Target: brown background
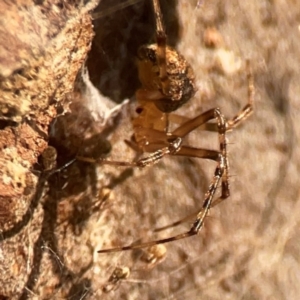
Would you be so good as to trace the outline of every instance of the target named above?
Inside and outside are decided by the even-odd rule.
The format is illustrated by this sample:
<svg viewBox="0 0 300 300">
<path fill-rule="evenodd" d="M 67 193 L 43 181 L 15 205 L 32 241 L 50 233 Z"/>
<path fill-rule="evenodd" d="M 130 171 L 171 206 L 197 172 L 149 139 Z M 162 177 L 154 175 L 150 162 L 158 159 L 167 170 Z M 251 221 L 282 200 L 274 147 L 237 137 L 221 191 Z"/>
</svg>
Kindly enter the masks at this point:
<svg viewBox="0 0 300 300">
<path fill-rule="evenodd" d="M 231 182 L 231 197 L 213 209 L 200 235 L 167 245 L 167 258 L 151 270 L 147 270 L 141 260 L 139 251 L 134 251 L 97 255 L 96 250 L 135 242 L 142 238 L 149 240 L 174 234 L 189 229 L 189 224 L 154 235 L 153 229 L 184 217 L 200 207 L 214 170 L 214 163 L 195 159 L 169 157 L 156 165 L 142 170 L 135 170 L 76 163 L 60 173 L 52 176 L 45 185 L 42 176 L 37 179 L 37 192 L 27 201 L 36 204 L 31 209 L 30 220 L 18 231 L 10 235 L 5 233 L 16 225 L 7 217 L 3 229 L 0 255 L 2 274 L 0 293 L 10 299 L 49 299 L 297 299 L 299 293 L 299 179 L 299 152 L 298 148 L 299 126 L 296 119 L 299 111 L 300 30 L 299 4 L 295 1 L 201 1 L 200 9 L 196 9 L 197 1 L 167 1 L 163 3 L 162 8 L 170 43 L 178 49 L 192 65 L 196 74 L 198 94 L 177 113 L 193 117 L 209 108 L 218 106 L 227 117 L 233 116 L 247 101 L 247 88 L 245 60 L 250 59 L 256 86 L 255 112 L 245 123 L 228 135 Z M 50 143 L 58 149 L 58 164 L 66 162 L 78 151 L 94 157 L 110 151 L 109 156 L 119 160 L 132 160 L 135 154 L 123 142 L 132 135 L 129 111 L 134 102 L 124 106 L 119 114 L 104 125 L 100 112 L 108 113 L 113 106 L 132 96 L 138 85 L 134 60 L 138 45 L 153 41 L 155 26 L 150 1 L 140 1 L 126 8 L 118 9 L 118 1 L 103 1 L 98 10 L 101 17 L 94 21 L 96 36 L 87 63 L 92 81 L 107 98 L 97 96 L 93 90 L 82 88 L 82 82 L 77 81 L 75 92 L 69 96 L 73 102 L 71 108 L 72 114 L 59 118 L 50 137 Z M 101 290 L 116 266 L 128 266 L 133 272 L 116 290 L 106 295 Z M 187 140 L 188 144 L 217 149 L 217 134 L 196 131 Z M 215 48 L 208 47 L 208 34 L 212 33 L 211 28 L 216 28 L 218 37 Z M 102 196 L 107 189 L 111 192 L 108 197 Z M 41 190 L 46 193 L 41 197 Z"/>
</svg>

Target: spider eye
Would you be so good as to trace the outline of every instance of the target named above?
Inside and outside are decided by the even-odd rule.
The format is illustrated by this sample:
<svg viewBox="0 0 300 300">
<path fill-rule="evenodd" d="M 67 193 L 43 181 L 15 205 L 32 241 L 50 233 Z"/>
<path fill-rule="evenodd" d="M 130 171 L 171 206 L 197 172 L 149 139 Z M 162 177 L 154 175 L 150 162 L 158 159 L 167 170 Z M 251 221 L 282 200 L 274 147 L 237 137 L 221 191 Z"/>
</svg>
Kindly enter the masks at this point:
<svg viewBox="0 0 300 300">
<path fill-rule="evenodd" d="M 136 113 L 139 114 L 141 114 L 143 112 L 143 108 L 141 107 L 137 107 L 136 109 Z"/>
</svg>

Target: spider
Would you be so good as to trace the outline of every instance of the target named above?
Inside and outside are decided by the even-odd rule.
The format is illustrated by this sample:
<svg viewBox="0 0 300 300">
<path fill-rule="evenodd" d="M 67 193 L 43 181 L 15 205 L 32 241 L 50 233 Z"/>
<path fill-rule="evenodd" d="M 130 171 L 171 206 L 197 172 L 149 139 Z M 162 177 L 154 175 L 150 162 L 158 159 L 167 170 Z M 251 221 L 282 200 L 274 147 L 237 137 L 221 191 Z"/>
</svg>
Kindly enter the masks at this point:
<svg viewBox="0 0 300 300">
<path fill-rule="evenodd" d="M 196 92 L 194 72 L 192 68 L 185 58 L 174 49 L 167 45 L 167 36 L 164 29 L 160 7 L 159 0 L 152 0 L 156 23 L 156 43 L 142 46 L 139 50 L 137 63 L 141 88 L 137 90 L 136 97 L 138 104 L 135 112 L 139 115 L 132 121 L 134 133 L 130 146 L 136 150 L 149 155 L 134 162 L 128 162 L 102 159 L 96 160 L 78 156 L 77 159 L 83 161 L 118 166 L 143 168 L 154 164 L 166 156 L 183 156 L 214 160 L 217 164 L 216 169 L 206 194 L 201 208 L 195 216 L 193 224 L 188 231 L 167 238 L 125 246 L 99 250 L 98 253 L 104 253 L 143 248 L 178 240 L 198 234 L 211 207 L 219 203 L 230 196 L 228 177 L 228 163 L 226 134 L 237 126 L 253 112 L 254 92 L 253 76 L 250 70 L 249 62 L 247 62 L 248 96 L 248 102 L 235 117 L 227 120 L 219 108 L 213 108 L 193 118 L 182 117 L 173 113 L 192 98 Z M 217 132 L 219 137 L 219 151 L 190 147 L 183 144 L 185 137 L 197 128 L 204 130 Z M 221 196 L 214 200 L 217 188 L 221 181 Z M 178 125 L 176 129 L 171 131 L 170 126 L 171 121 Z M 207 123 L 213 119 L 217 123 Z M 182 221 L 171 224 L 177 226 Z"/>
<path fill-rule="evenodd" d="M 135 269 L 127 267 L 129 266 L 117 267 L 115 268 L 105 284 L 102 288 L 102 292 L 108 293 L 116 290 L 120 286 L 121 282 L 129 278 L 132 272 L 141 270 L 145 269 L 149 270 L 153 268 L 157 265 L 161 263 L 166 257 L 167 250 L 165 246 L 160 244 L 158 244 L 142 250 L 140 260 L 147 265 L 140 268 Z"/>
<path fill-rule="evenodd" d="M 108 293 L 117 289 L 119 286 L 122 280 L 123 280 L 127 279 L 130 275 L 130 269 L 127 267 L 116 267 L 111 275 L 108 280 L 106 284 L 103 286 L 102 291 L 106 293 Z"/>
</svg>

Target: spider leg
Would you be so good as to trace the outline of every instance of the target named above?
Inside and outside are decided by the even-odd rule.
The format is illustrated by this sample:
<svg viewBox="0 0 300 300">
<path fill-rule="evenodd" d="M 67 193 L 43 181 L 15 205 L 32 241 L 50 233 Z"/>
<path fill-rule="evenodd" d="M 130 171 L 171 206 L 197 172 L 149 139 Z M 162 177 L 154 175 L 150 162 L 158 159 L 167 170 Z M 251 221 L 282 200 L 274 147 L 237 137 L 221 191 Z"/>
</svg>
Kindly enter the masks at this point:
<svg viewBox="0 0 300 300">
<path fill-rule="evenodd" d="M 195 148 L 190 147 L 186 146 L 182 146 L 180 150 L 176 153 L 174 155 L 193 157 L 208 159 L 216 161 L 218 161 L 219 152 L 217 151 L 205 149 Z M 229 186 L 228 179 L 228 174 L 229 164 L 227 156 L 227 144 L 225 139 L 224 137 L 224 141 L 222 141 L 223 148 L 222 153 L 223 156 L 225 161 L 224 166 L 224 170 L 222 178 L 222 193 L 220 198 L 224 200 L 230 196 Z M 214 203 L 217 201 L 216 199 Z M 222 201 L 222 200 L 218 202 L 218 203 Z M 214 206 L 216 205 L 215 203 Z"/>
<path fill-rule="evenodd" d="M 197 148 L 193 148 L 186 146 L 182 146 L 181 149 L 174 155 L 193 157 L 208 159 L 218 161 L 219 153 L 218 151 L 203 149 Z M 222 178 L 224 177 L 225 184 L 222 184 L 222 190 L 221 195 L 218 199 L 213 200 L 210 206 L 211 208 L 215 206 L 227 198 L 230 194 L 229 185 L 227 179 L 227 177 L 225 177 L 225 168 Z M 158 232 L 171 228 L 178 226 L 188 221 L 197 216 L 198 212 L 197 212 L 192 213 L 192 214 L 170 224 L 155 229 L 154 232 Z M 227 160 L 227 164 L 228 166 L 228 162 Z M 225 160 L 227 159 L 226 157 Z"/>
<path fill-rule="evenodd" d="M 156 24 L 157 46 L 157 57 L 159 69 L 159 77 L 161 81 L 163 94 L 167 95 L 169 94 L 170 82 L 167 73 L 166 51 L 167 43 L 167 37 L 164 28 L 162 20 L 162 15 L 159 3 L 159 0 L 153 0 L 153 5 L 155 16 Z"/>
<path fill-rule="evenodd" d="M 191 118 L 174 113 L 171 113 L 169 117 L 169 121 L 176 124 L 181 125 L 186 122 L 190 120 L 191 120 Z M 218 129 L 217 124 L 213 123 L 205 123 L 200 126 L 199 127 L 200 130 L 202 130 L 214 132 L 218 132 Z"/>
<path fill-rule="evenodd" d="M 218 151 L 198 148 L 193 148 L 186 146 L 181 146 L 182 140 L 181 138 L 176 138 L 173 142 L 169 142 L 169 144 L 161 142 L 159 143 L 152 143 L 146 146 L 145 145 L 146 152 L 153 152 L 147 156 L 136 161 L 128 162 L 124 161 L 108 160 L 103 158 L 97 159 L 79 156 L 76 157 L 77 160 L 92 163 L 106 164 L 109 165 L 127 167 L 138 167 L 143 168 L 155 164 L 165 156 L 168 155 L 174 155 L 187 156 L 213 160 L 217 161 L 219 153 Z M 154 150 L 158 148 L 160 150 Z"/>
<path fill-rule="evenodd" d="M 162 244 L 182 239 L 198 234 L 203 225 L 205 217 L 206 217 L 211 206 L 212 200 L 215 193 L 223 172 L 224 168 L 224 160 L 221 153 L 219 157 L 219 162 L 216 169 L 213 179 L 209 187 L 209 189 L 205 196 L 205 200 L 201 209 L 198 213 L 195 221 L 190 230 L 186 232 L 167 238 L 138 244 L 136 245 L 134 244 L 126 246 L 100 250 L 96 251 L 99 253 L 107 253 L 121 251 L 144 248 L 152 246 L 158 244 Z"/>
<path fill-rule="evenodd" d="M 207 123 L 209 120 L 213 119 L 212 115 L 214 114 L 215 110 L 211 109 L 196 117 L 185 122 L 172 132 L 172 134 L 181 137 L 183 137 L 198 127 L 203 130 L 216 131 L 220 133 L 219 128 L 219 124 Z M 237 126 L 251 115 L 253 111 L 253 107 L 255 92 L 254 81 L 252 72 L 250 67 L 250 63 L 251 62 L 247 61 L 247 68 L 248 90 L 248 102 L 238 114 L 231 119 L 225 122 L 225 131 L 229 131 Z M 226 145 L 225 132 L 223 142 L 220 142 L 220 148 L 223 155 L 225 159 L 224 173 L 222 177 L 222 194 L 220 198 L 216 200 L 214 205 L 218 204 L 225 199 L 230 195 L 228 179 L 228 173 L 229 165 L 227 155 L 227 149 Z"/>
<path fill-rule="evenodd" d="M 194 148 L 187 146 L 181 146 L 182 140 L 181 138 L 177 138 L 172 142 L 170 142 L 168 147 L 162 148 L 154 152 L 147 157 L 143 158 L 136 162 L 139 167 L 144 167 L 156 163 L 166 155 L 175 155 L 191 157 L 195 157 L 204 159 L 208 159 L 218 161 L 219 159 L 220 152 L 213 150 L 198 148 Z M 154 145 L 156 149 L 157 148 L 164 144 L 149 144 L 148 149 L 149 151 Z"/>
<path fill-rule="evenodd" d="M 190 120 L 192 119 L 188 117 L 173 113 L 169 116 L 170 122 L 180 125 L 184 124 L 185 123 Z M 216 123 L 205 123 L 197 127 L 201 130 L 209 131 L 212 132 L 218 132 L 218 128 Z"/>
<path fill-rule="evenodd" d="M 253 111 L 253 107 L 255 92 L 254 81 L 253 76 L 250 65 L 250 63 L 247 59 L 246 66 L 247 71 L 248 89 L 248 102 L 239 113 L 227 122 L 227 130 L 231 130 L 237 126 L 251 115 Z"/>
<path fill-rule="evenodd" d="M 186 222 L 192 220 L 190 219 L 195 219 L 197 217 L 198 211 L 197 211 L 179 220 L 164 226 L 154 229 L 153 232 L 157 232 L 164 231 L 164 230 L 178 226 L 181 224 L 186 223 Z M 212 207 L 214 202 L 213 202 L 211 206 Z"/>
<path fill-rule="evenodd" d="M 197 211 L 181 219 L 167 225 L 154 229 L 153 232 L 159 232 L 163 231 L 167 229 L 176 227 L 191 220 L 192 219 L 196 218 L 198 211 Z M 224 200 L 224 199 L 220 197 L 215 200 L 213 200 L 210 207 L 212 207 L 211 208 L 215 206 Z"/>
<path fill-rule="evenodd" d="M 182 146 L 174 155 L 200 158 L 204 159 L 208 159 L 216 161 L 218 161 L 220 151 L 205 149 L 199 148 L 195 148 L 187 146 Z"/>
<path fill-rule="evenodd" d="M 75 158 L 71 160 L 59 168 L 53 169 L 55 170 L 50 170 L 47 172 L 47 176 L 49 177 L 56 173 L 60 172 L 64 169 L 68 167 L 70 165 L 75 162 L 76 158 Z"/>
<path fill-rule="evenodd" d="M 221 115 L 220 111 L 217 107 L 216 109 L 211 109 L 194 118 L 189 120 L 167 136 L 168 139 L 172 139 L 172 141 L 160 141 L 156 143 L 151 142 L 144 147 L 145 152 L 152 152 L 149 156 L 132 162 L 109 160 L 101 158 L 97 160 L 90 158 L 79 156 L 76 157 L 77 160 L 93 163 L 105 164 L 109 165 L 127 167 L 138 167 L 143 168 L 155 164 L 165 156 L 168 155 L 181 155 L 216 160 L 218 159 L 219 152 L 212 150 L 191 148 L 187 146 L 181 146 L 182 142 L 182 138 L 195 129 L 212 119 L 218 119 L 218 127 L 222 126 L 222 134 L 219 130 L 220 144 L 220 149 L 225 161 L 225 169 L 222 181 L 222 198 L 227 198 L 229 195 L 228 172 L 228 165 L 225 134 L 226 130 L 226 124 L 225 118 Z M 166 138 L 166 134 L 162 132 L 156 131 L 156 135 L 164 135 Z"/>
<path fill-rule="evenodd" d="M 219 156 L 219 152 L 217 151 L 197 148 L 193 148 L 188 146 L 182 146 L 181 149 L 174 155 L 193 157 L 209 159 L 213 160 L 218 161 Z M 223 183 L 222 188 L 221 197 L 218 198 L 211 203 L 210 208 L 215 206 L 227 198 L 230 194 L 229 186 L 228 181 L 228 165 L 226 147 L 226 141 L 225 137 L 221 139 L 220 144 L 225 142 L 225 145 L 219 147 L 225 149 L 224 154 L 225 165 L 224 163 L 224 170 L 222 178 Z M 198 212 L 196 212 L 182 219 L 162 227 L 155 229 L 154 232 L 158 232 L 170 228 L 175 227 L 183 223 L 184 223 L 192 218 L 197 216 Z"/>
<path fill-rule="evenodd" d="M 222 197 L 228 197 L 229 193 L 227 178 L 227 174 L 223 179 L 224 173 L 228 171 L 228 166 L 226 146 L 226 125 L 227 123 L 224 117 L 221 113 L 219 109 L 214 109 L 207 112 L 210 113 L 205 113 L 197 117 L 202 120 L 204 115 L 207 118 L 211 116 L 211 111 L 213 111 L 214 116 L 217 120 L 218 127 L 220 148 L 220 152 L 217 158 L 218 163 L 211 183 L 207 192 L 202 206 L 200 210 L 197 214 L 196 219 L 193 224 L 190 230 L 180 234 L 167 238 L 149 242 L 143 243 L 136 245 L 131 245 L 120 247 L 111 248 L 109 249 L 99 250 L 98 253 L 105 253 L 121 251 L 134 249 L 138 249 L 153 246 L 153 245 L 166 243 L 177 240 L 192 236 L 198 234 L 203 225 L 205 219 L 211 207 L 213 202 L 213 198 L 216 192 L 219 183 L 222 177 Z M 189 151 L 194 150 L 196 155 L 198 150 L 202 151 L 204 149 L 194 149 L 187 147 Z M 194 122 L 190 124 L 194 125 Z M 176 155 L 175 153 L 172 155 Z"/>
<path fill-rule="evenodd" d="M 215 111 L 219 109 L 218 108 L 216 109 L 211 109 L 185 122 L 172 132 L 172 135 L 180 137 L 184 137 L 191 132 L 197 128 L 211 120 L 215 119 L 216 118 Z"/>
<path fill-rule="evenodd" d="M 225 134 L 228 129 L 228 123 L 220 112 L 219 108 L 214 108 L 216 109 L 211 109 L 199 115 L 194 118 L 187 121 L 180 126 L 172 132 L 172 135 L 182 137 L 182 138 L 197 128 L 207 124 L 207 122 L 213 119 L 217 119 L 217 123 L 216 125 L 218 129 L 219 134 L 220 146 L 220 151 L 223 156 L 225 161 L 224 164 L 224 171 L 222 177 L 222 193 L 221 198 L 225 199 L 230 196 L 228 178 L 228 173 L 229 165 L 227 155 L 227 144 Z M 178 155 L 183 155 L 199 157 L 197 154 L 197 151 L 202 151 L 193 148 L 184 147 L 176 153 Z M 206 153 L 209 154 L 209 152 Z"/>
<path fill-rule="evenodd" d="M 172 134 L 183 137 L 193 130 L 197 128 L 208 131 L 218 132 L 218 128 L 217 124 L 213 123 L 207 123 L 208 120 L 213 119 L 212 114 L 212 109 L 192 119 L 188 118 L 188 117 L 175 114 L 174 113 L 170 115 L 170 122 L 181 124 Z M 226 131 L 229 131 L 236 127 L 245 120 L 252 114 L 255 94 L 254 80 L 249 61 L 247 59 L 246 64 L 247 73 L 248 89 L 248 100 L 246 105 L 233 117 L 227 121 L 226 127 Z M 207 120 L 206 123 L 202 121 Z"/>
<path fill-rule="evenodd" d="M 145 147 L 146 151 L 150 153 L 149 149 L 158 149 L 153 152 L 149 155 L 136 161 L 129 162 L 123 161 L 108 160 L 103 158 L 95 159 L 86 157 L 78 156 L 76 158 L 77 160 L 92 163 L 96 163 L 116 166 L 129 167 L 138 167 L 143 168 L 155 164 L 165 156 L 168 155 L 173 155 L 181 148 L 182 140 L 179 136 L 172 141 L 168 143 L 162 143 L 164 142 L 150 144 Z"/>
</svg>

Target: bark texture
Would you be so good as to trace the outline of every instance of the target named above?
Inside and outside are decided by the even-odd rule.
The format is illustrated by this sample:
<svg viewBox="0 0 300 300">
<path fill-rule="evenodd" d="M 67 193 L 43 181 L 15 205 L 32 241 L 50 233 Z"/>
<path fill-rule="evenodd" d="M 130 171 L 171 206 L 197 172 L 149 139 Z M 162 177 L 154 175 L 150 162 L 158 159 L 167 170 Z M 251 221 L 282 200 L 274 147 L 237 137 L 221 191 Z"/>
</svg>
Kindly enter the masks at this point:
<svg viewBox="0 0 300 300">
<path fill-rule="evenodd" d="M 108 155 L 111 159 L 132 161 L 137 154 L 123 142 L 132 136 L 131 120 L 135 105 L 134 99 L 124 104 L 124 99 L 132 97 L 139 84 L 136 71 L 135 58 L 139 45 L 154 41 L 155 25 L 150 1 L 133 1 L 101 0 L 93 22 L 95 34 L 87 62 L 89 76 L 84 69 L 77 75 L 88 51 L 92 35 L 90 16 L 86 14 L 93 4 L 45 1 L 40 5 L 28 1 L 0 8 L 0 13 L 9 19 L 0 23 L 0 125 L 0 230 L 0 294 L 5 299 L 282 299 L 298 299 L 299 293 L 299 183 L 300 156 L 298 144 L 300 129 L 297 120 L 299 113 L 300 39 L 298 1 L 201 1 L 197 10 L 197 0 L 161 1 L 169 43 L 180 51 L 194 68 L 198 90 L 196 96 L 177 113 L 191 118 L 212 107 L 219 107 L 227 118 L 234 116 L 247 101 L 246 59 L 250 59 L 256 86 L 255 112 L 243 125 L 228 134 L 231 197 L 212 209 L 204 227 L 198 236 L 167 244 L 167 258 L 152 269 L 142 259 L 142 250 L 99 255 L 96 250 L 169 236 L 189 229 L 192 220 L 181 226 L 154 234 L 153 229 L 169 224 L 197 211 L 201 206 L 215 167 L 214 163 L 198 159 L 167 157 L 156 165 L 143 170 L 118 168 L 77 162 L 49 177 L 51 167 L 42 167 L 38 158 L 49 144 L 57 150 L 56 166 L 61 166 L 78 154 L 95 158 Z M 215 133 L 196 131 L 185 141 L 191 146 L 218 149 L 218 139 Z M 108 280 L 116 267 L 129 268 L 131 274 L 114 287 L 108 286 Z M 59 116 L 67 108 L 69 102 L 69 112 Z"/>
</svg>

